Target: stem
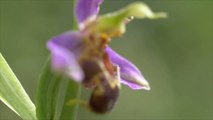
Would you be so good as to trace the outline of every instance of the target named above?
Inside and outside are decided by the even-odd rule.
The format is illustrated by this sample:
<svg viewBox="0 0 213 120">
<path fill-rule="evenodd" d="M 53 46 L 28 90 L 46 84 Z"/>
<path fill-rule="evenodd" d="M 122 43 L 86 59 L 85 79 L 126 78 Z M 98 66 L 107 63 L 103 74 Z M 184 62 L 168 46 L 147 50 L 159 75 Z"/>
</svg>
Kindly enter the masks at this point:
<svg viewBox="0 0 213 120">
<path fill-rule="evenodd" d="M 64 106 L 62 111 L 61 118 L 60 120 L 76 120 L 77 118 L 78 108 L 79 106 L 77 104 L 72 106 L 72 107 L 66 105 L 66 102 L 70 100 L 71 99 L 73 99 L 80 98 L 81 94 L 81 86 L 76 84 L 76 83 L 72 81 L 68 81 L 69 83 L 67 87 L 68 87 L 66 93 L 64 104 Z M 73 21 L 72 24 L 72 29 L 74 30 L 78 30 L 78 24 L 76 19 L 75 18 L 75 12 L 76 14 L 75 10 L 76 0 L 73 0 L 72 3 L 74 14 L 73 12 L 72 21 Z"/>
<path fill-rule="evenodd" d="M 75 99 L 80 97 L 81 90 L 79 85 L 72 80 L 69 80 L 69 79 L 62 76 L 59 76 L 54 73 L 51 68 L 51 64 L 50 59 L 48 59 L 41 76 L 39 82 L 37 90 L 36 99 L 36 108 L 37 116 L 39 120 L 76 120 L 78 106 L 76 105 L 75 105 L 71 107 L 66 105 L 66 102 L 71 99 Z M 77 29 L 77 23 L 73 14 L 73 20 L 72 27 L 73 29 Z M 73 1 L 73 6 L 75 5 L 75 1 Z"/>
<path fill-rule="evenodd" d="M 77 0 L 73 0 L 72 4 L 73 8 L 73 12 L 74 11 L 72 15 L 72 29 L 74 30 L 78 30 L 78 23 L 76 19 L 75 14 L 76 12 L 75 7 Z"/>
</svg>

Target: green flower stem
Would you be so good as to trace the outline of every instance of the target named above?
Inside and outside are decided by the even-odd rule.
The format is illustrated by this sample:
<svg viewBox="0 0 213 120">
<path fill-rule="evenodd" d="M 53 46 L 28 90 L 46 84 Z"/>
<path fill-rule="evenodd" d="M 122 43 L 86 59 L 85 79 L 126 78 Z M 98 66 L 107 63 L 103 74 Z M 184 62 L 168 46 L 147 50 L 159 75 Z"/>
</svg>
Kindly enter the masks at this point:
<svg viewBox="0 0 213 120">
<path fill-rule="evenodd" d="M 1 100 L 10 108 L 23 119 L 26 120 L 34 120 L 38 119 L 36 117 L 35 107 L 19 81 L 1 54 L 0 52 L 0 100 Z"/>
<path fill-rule="evenodd" d="M 36 101 L 36 108 L 37 116 L 39 120 L 75 120 L 77 115 L 77 110 L 78 106 L 77 105 L 71 106 L 67 106 L 65 103 L 71 99 L 75 99 L 80 97 L 80 92 L 81 90 L 79 85 L 72 80 L 69 79 L 62 75 L 58 75 L 52 71 L 50 59 L 48 59 L 43 71 L 40 77 L 39 83 L 37 88 Z M 73 17 L 73 25 L 72 23 L 73 29 L 77 29 L 77 23 L 74 16 Z M 75 1 L 73 1 L 73 6 L 75 5 Z"/>
<path fill-rule="evenodd" d="M 75 120 L 77 119 L 78 105 L 68 106 L 65 104 L 71 99 L 73 99 L 80 98 L 81 94 L 81 86 L 76 83 L 73 81 L 69 81 L 67 88 L 65 100 L 62 112 L 60 119 L 61 120 Z M 74 11 L 73 15 L 72 20 L 73 18 L 72 29 L 74 30 L 78 30 L 78 24 L 76 19 L 75 18 Z M 73 0 L 72 7 L 73 5 L 73 10 L 75 11 L 76 0 Z"/>
<path fill-rule="evenodd" d="M 67 85 L 68 88 L 66 92 L 66 96 L 65 98 L 63 107 L 61 115 L 60 120 L 76 120 L 77 118 L 78 109 L 78 105 L 68 106 L 66 103 L 71 99 L 73 99 L 80 98 L 81 92 L 81 87 L 76 83 L 73 81 L 69 81 Z"/>
</svg>

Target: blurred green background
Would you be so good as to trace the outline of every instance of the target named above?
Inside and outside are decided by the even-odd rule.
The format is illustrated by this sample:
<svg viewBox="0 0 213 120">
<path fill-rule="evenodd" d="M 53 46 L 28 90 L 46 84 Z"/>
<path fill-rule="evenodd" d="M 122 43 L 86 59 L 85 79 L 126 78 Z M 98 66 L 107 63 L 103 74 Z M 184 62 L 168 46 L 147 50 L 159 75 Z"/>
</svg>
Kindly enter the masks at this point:
<svg viewBox="0 0 213 120">
<path fill-rule="evenodd" d="M 122 90 L 118 104 L 111 113 L 104 115 L 98 115 L 91 113 L 81 107 L 78 116 L 78 120 L 170 120 L 190 120 L 194 119 L 199 120 L 213 120 L 213 0 L 142 0 L 146 3 L 155 11 L 166 11 L 169 15 L 168 19 L 152 20 L 136 20 L 128 25 L 126 34 L 122 37 L 112 41 L 111 46 L 118 52 L 135 63 L 142 72 L 145 77 L 150 83 L 152 90 L 148 92 L 142 90 L 138 91 L 134 91 L 123 85 Z M 0 0 L 0 50 L 29 94 L 34 102 L 35 97 L 35 93 L 38 76 L 49 53 L 46 47 L 47 40 L 52 37 L 71 29 L 72 23 L 72 17 L 73 9 L 70 0 Z M 101 9 L 101 13 L 111 12 L 121 8 L 136 0 L 105 0 Z M 0 120 L 17 120 L 21 119 L 11 111 L 0 101 Z M 89 95 L 88 91 L 83 88 L 82 98 L 87 99 Z"/>
</svg>

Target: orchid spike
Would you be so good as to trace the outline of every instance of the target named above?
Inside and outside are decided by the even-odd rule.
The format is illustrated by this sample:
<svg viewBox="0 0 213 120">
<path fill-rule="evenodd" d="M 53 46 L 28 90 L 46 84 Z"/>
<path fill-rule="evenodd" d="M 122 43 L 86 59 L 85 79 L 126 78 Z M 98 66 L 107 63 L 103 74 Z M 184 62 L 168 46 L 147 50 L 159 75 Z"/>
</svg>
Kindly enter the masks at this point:
<svg viewBox="0 0 213 120">
<path fill-rule="evenodd" d="M 143 76 L 137 67 L 132 63 L 118 54 L 109 47 L 109 43 L 113 37 L 117 37 L 123 35 L 125 32 L 125 27 L 127 22 L 127 18 L 131 17 L 140 18 L 151 18 L 149 19 L 165 17 L 165 13 L 153 13 L 149 7 L 143 3 L 139 2 L 131 4 L 117 12 L 107 14 L 98 16 L 100 6 L 103 0 L 78 0 L 76 7 L 76 15 L 80 31 L 69 31 L 51 39 L 47 45 L 48 49 L 51 51 L 52 57 L 52 68 L 56 71 L 65 74 L 77 82 L 82 84 L 88 88 L 94 88 L 89 104 L 92 110 L 98 113 L 104 113 L 110 111 L 114 106 L 117 100 L 119 94 L 120 88 L 120 83 L 124 84 L 135 90 L 139 89 L 150 90 L 149 83 L 145 80 Z"/>
</svg>

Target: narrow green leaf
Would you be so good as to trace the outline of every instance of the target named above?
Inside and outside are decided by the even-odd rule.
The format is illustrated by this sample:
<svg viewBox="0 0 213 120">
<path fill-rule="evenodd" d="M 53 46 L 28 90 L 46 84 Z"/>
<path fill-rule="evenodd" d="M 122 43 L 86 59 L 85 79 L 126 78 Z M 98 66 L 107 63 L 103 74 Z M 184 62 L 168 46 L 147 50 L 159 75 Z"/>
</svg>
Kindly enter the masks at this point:
<svg viewBox="0 0 213 120">
<path fill-rule="evenodd" d="M 74 114 L 76 107 L 69 107 L 65 106 L 65 102 L 67 101 L 67 99 L 73 98 L 77 98 L 75 97 L 78 96 L 78 85 L 67 78 L 62 78 L 64 77 L 55 74 L 51 69 L 50 63 L 50 59 L 48 59 L 48 60 L 41 76 L 39 82 L 37 89 L 36 100 L 36 108 L 37 116 L 39 120 L 60 120 L 63 118 L 67 118 L 66 120 L 68 120 L 68 115 L 64 113 L 70 112 L 69 113 L 69 118 L 73 118 L 69 120 L 73 120 L 75 114 Z M 65 95 L 66 96 L 66 101 L 65 99 Z"/>
<path fill-rule="evenodd" d="M 11 109 L 23 119 L 26 120 L 34 120 L 38 119 L 36 117 L 35 107 L 19 81 L 1 54 L 0 52 L 0 100 L 1 100 Z"/>
<path fill-rule="evenodd" d="M 56 101 L 56 96 L 54 95 L 57 91 L 60 83 L 60 77 L 54 74 L 51 69 L 50 65 L 50 61 L 49 58 L 44 68 L 43 72 L 40 77 L 39 82 L 37 89 L 36 98 L 36 111 L 38 119 L 41 120 L 41 119 L 48 120 L 53 119 L 55 115 L 54 116 L 55 112 L 54 113 L 55 108 L 54 104 Z"/>
</svg>

